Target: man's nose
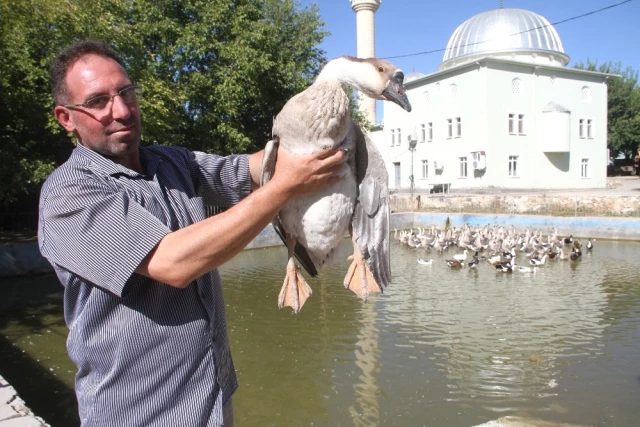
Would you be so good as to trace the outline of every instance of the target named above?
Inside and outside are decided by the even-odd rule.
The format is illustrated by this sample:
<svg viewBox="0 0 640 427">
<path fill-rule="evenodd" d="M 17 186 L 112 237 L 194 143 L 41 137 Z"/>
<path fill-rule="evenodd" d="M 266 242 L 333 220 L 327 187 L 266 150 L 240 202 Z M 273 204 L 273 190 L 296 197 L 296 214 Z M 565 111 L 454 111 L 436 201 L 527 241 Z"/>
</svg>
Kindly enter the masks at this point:
<svg viewBox="0 0 640 427">
<path fill-rule="evenodd" d="M 113 96 L 112 107 L 112 117 L 115 119 L 120 118 L 124 119 L 128 118 L 131 114 L 130 106 L 124 102 L 120 95 Z"/>
</svg>

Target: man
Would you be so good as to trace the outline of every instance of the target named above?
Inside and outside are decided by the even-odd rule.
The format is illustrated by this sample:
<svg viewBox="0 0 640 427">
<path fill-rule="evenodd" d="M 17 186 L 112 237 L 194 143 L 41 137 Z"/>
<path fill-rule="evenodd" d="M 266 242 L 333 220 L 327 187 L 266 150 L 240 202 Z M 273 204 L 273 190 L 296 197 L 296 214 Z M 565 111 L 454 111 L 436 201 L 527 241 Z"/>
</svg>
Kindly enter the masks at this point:
<svg viewBox="0 0 640 427">
<path fill-rule="evenodd" d="M 304 157 L 292 157 L 280 150 L 273 180 L 258 189 L 262 154 L 222 157 L 166 146 L 140 147 L 141 124 L 136 85 L 130 79 L 119 56 L 102 42 L 82 41 L 65 48 L 51 64 L 51 79 L 55 118 L 78 142 L 70 158 L 49 177 L 42 189 L 40 204 L 39 243 L 41 252 L 51 262 L 64 287 L 65 320 L 69 328 L 67 350 L 77 366 L 76 387 L 81 422 L 87 426 L 201 426 L 232 425 L 231 396 L 238 386 L 228 343 L 220 279 L 216 268 L 240 252 L 270 221 L 287 202 L 298 195 L 316 191 L 333 183 L 346 155 L 338 149 Z M 234 206 L 225 212 L 205 219 L 204 204 Z"/>
</svg>

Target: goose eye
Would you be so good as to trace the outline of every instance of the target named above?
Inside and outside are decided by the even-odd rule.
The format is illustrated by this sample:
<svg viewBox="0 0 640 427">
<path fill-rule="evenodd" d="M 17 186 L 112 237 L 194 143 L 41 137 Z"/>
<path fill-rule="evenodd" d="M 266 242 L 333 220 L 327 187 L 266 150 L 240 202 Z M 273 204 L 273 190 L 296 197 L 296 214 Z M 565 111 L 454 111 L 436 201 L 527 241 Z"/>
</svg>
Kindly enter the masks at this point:
<svg viewBox="0 0 640 427">
<path fill-rule="evenodd" d="M 383 72 L 385 71 L 384 68 L 385 67 L 379 66 L 378 69 L 378 71 L 382 73 Z"/>
</svg>

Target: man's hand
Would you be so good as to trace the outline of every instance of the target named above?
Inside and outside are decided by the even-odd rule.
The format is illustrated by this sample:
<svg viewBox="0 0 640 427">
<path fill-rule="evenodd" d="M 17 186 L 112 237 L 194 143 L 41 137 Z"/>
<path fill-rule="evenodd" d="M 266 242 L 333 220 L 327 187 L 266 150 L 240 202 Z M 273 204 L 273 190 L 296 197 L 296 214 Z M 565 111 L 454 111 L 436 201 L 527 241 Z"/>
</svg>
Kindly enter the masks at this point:
<svg viewBox="0 0 640 427">
<path fill-rule="evenodd" d="M 337 147 L 332 148 L 313 154 L 303 156 L 299 156 L 288 154 L 280 145 L 278 152 L 275 173 L 271 181 L 292 197 L 317 191 L 328 186 L 336 183 L 341 179 L 339 173 L 345 165 L 347 157 L 347 153 Z"/>
</svg>

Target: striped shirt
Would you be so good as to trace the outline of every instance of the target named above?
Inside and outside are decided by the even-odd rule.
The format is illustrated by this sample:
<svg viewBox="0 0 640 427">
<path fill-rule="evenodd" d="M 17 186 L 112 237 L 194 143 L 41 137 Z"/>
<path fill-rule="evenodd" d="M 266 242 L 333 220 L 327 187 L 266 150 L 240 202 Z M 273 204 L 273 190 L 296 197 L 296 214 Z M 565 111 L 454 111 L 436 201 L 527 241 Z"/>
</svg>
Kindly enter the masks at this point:
<svg viewBox="0 0 640 427">
<path fill-rule="evenodd" d="M 237 389 L 237 381 L 229 347 L 220 277 L 216 269 L 202 276 L 181 290 L 135 273 L 137 266 L 166 234 L 205 219 L 204 204 L 231 207 L 252 191 L 247 155 L 223 157 L 174 147 L 158 146 L 140 148 L 141 161 L 146 174 L 140 174 L 118 164 L 79 144 L 69 159 L 46 180 L 41 192 L 38 240 L 41 252 L 51 263 L 64 287 L 64 315 L 69 331 L 66 349 L 78 369 L 75 383 L 81 421 L 86 426 L 214 426 L 222 424 L 222 406 Z"/>
</svg>

